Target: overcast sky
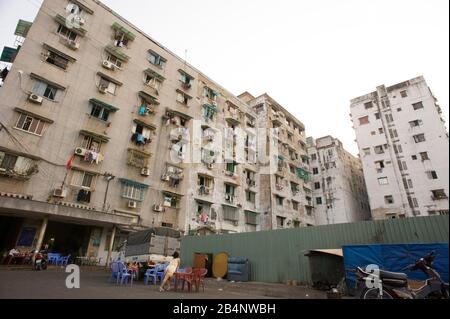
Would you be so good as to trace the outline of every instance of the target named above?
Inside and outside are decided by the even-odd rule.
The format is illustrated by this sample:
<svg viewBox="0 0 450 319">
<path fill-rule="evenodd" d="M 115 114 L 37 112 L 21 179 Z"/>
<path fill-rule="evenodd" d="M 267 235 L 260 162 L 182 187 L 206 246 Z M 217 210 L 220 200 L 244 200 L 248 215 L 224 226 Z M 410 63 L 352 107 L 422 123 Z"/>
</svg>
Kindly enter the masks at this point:
<svg viewBox="0 0 450 319">
<path fill-rule="evenodd" d="M 305 124 L 308 136 L 320 137 L 329 134 L 339 138 L 350 152 L 358 154 L 355 136 L 349 116 L 349 99 L 374 91 L 378 84 L 392 85 L 422 74 L 438 99 L 444 112 L 444 118 L 448 122 L 449 88 L 449 0 L 443 0 L 269 0 L 127 0 L 103 0 L 104 3 L 176 54 L 183 58 L 187 49 L 187 61 L 230 91 L 237 95 L 246 90 L 256 96 L 266 92 Z M 13 44 L 15 26 L 19 18 L 32 21 L 38 10 L 41 0 L 0 0 L 0 46 Z"/>
</svg>

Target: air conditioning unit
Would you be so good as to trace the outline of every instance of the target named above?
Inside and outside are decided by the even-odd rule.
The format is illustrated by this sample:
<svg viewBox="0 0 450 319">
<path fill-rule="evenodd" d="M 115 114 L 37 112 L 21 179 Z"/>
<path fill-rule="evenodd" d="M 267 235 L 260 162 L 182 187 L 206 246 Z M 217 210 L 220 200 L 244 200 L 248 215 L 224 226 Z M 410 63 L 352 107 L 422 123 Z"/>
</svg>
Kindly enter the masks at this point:
<svg viewBox="0 0 450 319">
<path fill-rule="evenodd" d="M 54 188 L 53 195 L 54 197 L 58 197 L 62 198 L 66 197 L 67 191 L 66 189 L 62 188 L 56 188 L 55 190 Z"/>
<path fill-rule="evenodd" d="M 80 156 L 84 156 L 87 150 L 83 148 L 79 147 L 78 146 L 75 150 L 75 154 Z"/>
<path fill-rule="evenodd" d="M 208 135 L 207 137 L 206 135 L 206 140 L 209 141 L 213 141 L 214 140 L 214 136 L 212 135 Z"/>
<path fill-rule="evenodd" d="M 141 174 L 141 175 L 145 176 L 149 176 L 150 174 L 150 169 L 148 167 L 144 167 L 143 169 L 142 167 Z"/>
<path fill-rule="evenodd" d="M 157 212 L 162 212 L 164 211 L 164 207 L 162 205 L 156 204 L 155 204 L 153 208 L 154 211 Z"/>
<path fill-rule="evenodd" d="M 105 60 L 102 62 L 102 66 L 107 69 L 114 70 L 115 66 L 112 62 Z"/>
<path fill-rule="evenodd" d="M 169 181 L 170 180 L 170 176 L 168 175 L 162 175 L 161 180 L 164 181 Z"/>
<path fill-rule="evenodd" d="M 208 164 L 207 165 L 208 170 L 209 169 L 213 169 L 213 165 L 214 164 L 210 163 Z"/>
<path fill-rule="evenodd" d="M 100 86 L 98 90 L 99 90 L 100 93 L 105 94 L 107 91 L 107 87 L 103 86 Z"/>
<path fill-rule="evenodd" d="M 85 23 L 85 19 L 84 18 L 78 17 L 77 20 L 80 26 L 84 25 Z"/>
<path fill-rule="evenodd" d="M 32 102 L 38 104 L 42 104 L 43 100 L 44 99 L 40 96 L 36 94 L 32 93 L 30 94 L 28 99 Z"/>
<path fill-rule="evenodd" d="M 135 201 L 128 201 L 128 208 L 136 208 L 137 206 L 137 202 Z"/>
<path fill-rule="evenodd" d="M 79 43 L 76 42 L 72 40 L 68 40 L 67 45 L 70 48 L 75 50 L 79 49 Z"/>
</svg>

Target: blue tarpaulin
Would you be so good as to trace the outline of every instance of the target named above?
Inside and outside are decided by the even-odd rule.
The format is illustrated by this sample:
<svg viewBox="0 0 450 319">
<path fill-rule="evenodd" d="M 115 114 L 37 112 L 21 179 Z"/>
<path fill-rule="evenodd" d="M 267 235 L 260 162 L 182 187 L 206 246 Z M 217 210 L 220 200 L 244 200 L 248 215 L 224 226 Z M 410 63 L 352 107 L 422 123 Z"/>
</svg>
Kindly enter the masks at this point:
<svg viewBox="0 0 450 319">
<path fill-rule="evenodd" d="M 403 272 L 408 275 L 408 279 L 415 280 L 425 280 L 428 276 L 420 270 L 412 271 L 404 271 L 403 268 L 414 263 L 421 258 L 427 255 L 430 251 L 435 251 L 435 256 L 433 267 L 441 276 L 444 281 L 448 283 L 449 263 L 449 247 L 448 243 L 429 243 L 425 244 L 382 244 L 360 245 L 343 245 L 343 251 L 344 263 L 347 287 L 351 290 L 355 288 L 356 282 L 356 275 L 352 270 L 359 266 L 364 269 L 366 265 L 373 264 L 378 265 L 380 269 L 396 272 Z"/>
</svg>

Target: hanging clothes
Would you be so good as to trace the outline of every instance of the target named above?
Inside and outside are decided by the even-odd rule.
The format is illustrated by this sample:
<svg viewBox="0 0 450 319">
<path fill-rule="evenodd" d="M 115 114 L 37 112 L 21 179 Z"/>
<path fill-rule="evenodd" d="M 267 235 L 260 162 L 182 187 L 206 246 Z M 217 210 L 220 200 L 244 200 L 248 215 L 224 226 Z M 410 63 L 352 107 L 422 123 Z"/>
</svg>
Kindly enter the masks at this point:
<svg viewBox="0 0 450 319">
<path fill-rule="evenodd" d="M 143 116 L 146 115 L 147 109 L 148 108 L 144 105 L 141 105 L 139 109 L 139 115 Z"/>
<path fill-rule="evenodd" d="M 84 202 L 88 203 L 90 202 L 91 192 L 84 189 L 80 189 L 77 195 L 77 201 L 80 202 Z"/>
</svg>

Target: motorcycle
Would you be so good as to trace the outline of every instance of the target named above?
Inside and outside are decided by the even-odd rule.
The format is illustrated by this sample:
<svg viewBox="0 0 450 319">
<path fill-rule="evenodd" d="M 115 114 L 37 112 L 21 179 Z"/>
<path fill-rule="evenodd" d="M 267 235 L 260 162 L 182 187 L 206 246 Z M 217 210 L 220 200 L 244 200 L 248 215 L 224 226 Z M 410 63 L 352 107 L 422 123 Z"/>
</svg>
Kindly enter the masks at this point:
<svg viewBox="0 0 450 319">
<path fill-rule="evenodd" d="M 48 265 L 47 252 L 44 250 L 40 250 L 42 251 L 36 251 L 36 254 L 34 263 L 33 268 L 38 271 L 41 270 L 46 270 Z"/>
<path fill-rule="evenodd" d="M 403 268 L 402 271 L 408 270 L 412 271 L 421 270 L 428 276 L 424 285 L 417 289 L 409 288 L 407 274 L 400 272 L 392 272 L 381 270 L 374 272 L 365 271 L 361 267 L 357 267 L 356 271 L 358 284 L 365 287 L 361 290 L 360 299 L 449 299 L 449 283 L 445 283 L 441 278 L 440 274 L 432 267 L 433 262 L 435 258 L 435 252 L 433 251 L 427 255 L 414 263 Z"/>
</svg>

